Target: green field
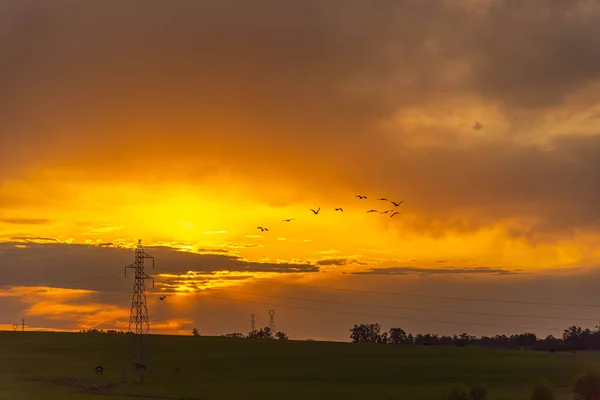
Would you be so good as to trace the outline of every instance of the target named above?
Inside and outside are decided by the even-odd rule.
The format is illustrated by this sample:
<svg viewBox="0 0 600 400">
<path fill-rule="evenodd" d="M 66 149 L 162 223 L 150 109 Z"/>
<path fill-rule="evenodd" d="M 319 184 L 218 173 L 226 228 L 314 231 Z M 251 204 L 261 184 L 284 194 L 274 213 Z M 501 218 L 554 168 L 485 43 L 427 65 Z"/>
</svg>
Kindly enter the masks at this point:
<svg viewBox="0 0 600 400">
<path fill-rule="evenodd" d="M 490 388 L 490 400 L 527 399 L 533 383 L 544 377 L 557 389 L 557 399 L 572 399 L 570 385 L 574 377 L 581 372 L 600 368 L 600 354 L 595 352 L 557 353 L 449 347 L 375 345 L 362 345 L 342 343 L 254 340 L 183 336 L 151 336 L 151 355 L 155 365 L 154 381 L 142 385 L 118 383 L 123 375 L 126 339 L 122 336 L 69 333 L 0 332 L 0 400 L 141 399 L 200 399 L 211 400 L 258 399 L 263 400 L 280 399 L 342 399 L 347 400 L 438 399 L 441 390 L 450 383 L 483 384 Z M 93 369 L 100 363 L 105 369 L 104 375 L 96 376 Z M 181 367 L 181 374 L 174 373 L 177 366 Z"/>
</svg>

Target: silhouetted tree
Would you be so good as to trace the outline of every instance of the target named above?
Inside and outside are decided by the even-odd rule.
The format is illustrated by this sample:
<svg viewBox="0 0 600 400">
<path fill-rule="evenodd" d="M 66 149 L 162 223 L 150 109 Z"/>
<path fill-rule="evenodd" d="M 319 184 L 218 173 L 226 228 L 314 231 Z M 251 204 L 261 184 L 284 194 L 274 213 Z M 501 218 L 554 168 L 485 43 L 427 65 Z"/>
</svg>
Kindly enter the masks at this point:
<svg viewBox="0 0 600 400">
<path fill-rule="evenodd" d="M 399 328 L 391 328 L 389 331 L 389 338 L 388 343 L 391 344 L 411 344 L 406 333 L 403 329 Z"/>
<path fill-rule="evenodd" d="M 270 328 L 269 327 L 265 327 L 256 331 L 250 332 L 247 337 L 253 339 L 273 339 L 273 335 Z"/>
<path fill-rule="evenodd" d="M 229 333 L 227 334 L 221 335 L 221 337 L 230 338 L 244 338 L 245 336 L 241 333 Z"/>
<path fill-rule="evenodd" d="M 456 346 L 474 345 L 501 348 L 526 348 L 534 350 L 541 350 L 552 351 L 568 349 L 574 350 L 593 349 L 600 349 L 600 326 L 595 327 L 593 331 L 576 326 L 565 329 L 562 340 L 551 335 L 543 339 L 538 338 L 534 333 L 526 332 L 509 336 L 503 335 L 497 335 L 492 337 L 484 336 L 480 338 L 466 333 L 452 336 L 445 335 L 441 336 L 435 333 L 419 333 L 414 336 L 400 328 L 392 328 L 387 332 L 381 333 L 381 326 L 377 324 L 360 324 L 350 329 L 352 342 L 357 343 L 402 344 Z M 261 336 L 259 331 L 256 336 Z"/>
<path fill-rule="evenodd" d="M 351 333 L 350 337 L 354 343 L 377 343 L 380 339 L 381 325 L 377 323 L 373 324 L 366 324 L 356 325 L 351 329 Z"/>
<path fill-rule="evenodd" d="M 197 328 L 193 328 L 192 333 L 192 335 L 197 337 L 201 335 L 199 332 Z"/>
<path fill-rule="evenodd" d="M 442 395 L 442 400 L 468 400 L 468 388 L 462 385 L 455 384 L 448 387 Z"/>
<path fill-rule="evenodd" d="M 276 336 L 278 340 L 288 340 L 289 338 L 287 334 L 283 332 L 277 332 L 275 336 Z"/>
<path fill-rule="evenodd" d="M 546 381 L 542 381 L 535 385 L 531 396 L 531 400 L 554 400 L 554 393 Z"/>
<path fill-rule="evenodd" d="M 584 400 L 596 400 L 600 399 L 600 376 L 596 373 L 589 373 L 580 376 L 575 382 L 573 388 L 573 392 L 577 395 Z"/>
</svg>

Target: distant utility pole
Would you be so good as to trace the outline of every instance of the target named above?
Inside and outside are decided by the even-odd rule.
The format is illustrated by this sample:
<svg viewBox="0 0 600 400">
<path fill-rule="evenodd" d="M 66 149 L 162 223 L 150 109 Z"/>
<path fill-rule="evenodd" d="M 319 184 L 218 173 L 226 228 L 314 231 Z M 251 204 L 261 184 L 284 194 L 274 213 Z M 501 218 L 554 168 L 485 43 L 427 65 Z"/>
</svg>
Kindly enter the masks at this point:
<svg viewBox="0 0 600 400">
<path fill-rule="evenodd" d="M 272 334 L 275 335 L 276 331 L 275 330 L 275 310 L 269 310 L 270 322 L 270 329 Z"/>
<path fill-rule="evenodd" d="M 251 314 L 251 332 L 255 332 L 256 331 L 255 314 Z"/>
<path fill-rule="evenodd" d="M 23 333 L 25 329 L 25 323 L 24 321 L 26 320 L 22 319 L 21 321 L 22 325 L 21 324 L 22 330 Z"/>
<path fill-rule="evenodd" d="M 134 269 L 134 281 L 128 331 L 128 336 L 130 340 L 127 347 L 128 353 L 132 357 L 127 359 L 126 371 L 133 367 L 135 373 L 139 373 L 139 382 L 143 383 L 144 370 L 150 366 L 147 365 L 147 355 L 144 354 L 147 340 L 150 330 L 149 318 L 145 290 L 145 279 L 152 279 L 152 288 L 154 288 L 154 278 L 144 271 L 144 263 L 145 259 L 151 259 L 153 269 L 154 267 L 154 258 L 144 250 L 141 239 L 138 242 L 135 252 L 135 262 L 125 267 L 125 277 L 127 277 L 127 269 Z"/>
</svg>

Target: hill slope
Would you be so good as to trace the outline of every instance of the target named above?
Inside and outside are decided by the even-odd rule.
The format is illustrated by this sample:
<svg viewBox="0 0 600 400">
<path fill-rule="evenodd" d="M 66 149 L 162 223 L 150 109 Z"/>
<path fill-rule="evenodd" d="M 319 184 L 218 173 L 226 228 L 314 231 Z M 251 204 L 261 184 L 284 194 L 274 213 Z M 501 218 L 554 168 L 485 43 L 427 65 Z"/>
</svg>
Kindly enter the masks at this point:
<svg viewBox="0 0 600 400">
<path fill-rule="evenodd" d="M 154 380 L 143 385 L 115 384 L 123 378 L 126 338 L 122 336 L 68 333 L 24 332 L 0 332 L 0 399 L 14 400 L 25 399 L 134 399 L 155 398 L 220 400 L 323 399 L 331 400 L 376 399 L 438 399 L 440 391 L 449 383 L 482 384 L 488 386 L 492 400 L 527 398 L 532 384 L 541 378 L 545 378 L 555 385 L 560 399 L 571 399 L 569 385 L 578 373 L 600 366 L 600 354 L 592 352 L 573 353 L 550 353 L 451 347 L 363 345 L 319 342 L 269 341 L 184 336 L 150 336 L 150 354 L 154 368 Z M 94 368 L 100 364 L 106 369 L 103 375 L 95 375 Z M 181 373 L 175 373 L 176 366 L 181 368 Z"/>
</svg>

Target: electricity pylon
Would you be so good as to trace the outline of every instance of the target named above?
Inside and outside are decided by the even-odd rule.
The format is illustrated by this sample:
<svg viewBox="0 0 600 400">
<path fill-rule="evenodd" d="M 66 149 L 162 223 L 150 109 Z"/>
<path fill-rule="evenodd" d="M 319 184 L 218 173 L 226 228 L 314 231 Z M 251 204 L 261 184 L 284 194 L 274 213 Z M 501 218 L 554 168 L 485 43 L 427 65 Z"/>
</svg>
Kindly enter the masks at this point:
<svg viewBox="0 0 600 400">
<path fill-rule="evenodd" d="M 154 278 L 144 271 L 144 263 L 145 259 L 151 259 L 153 269 L 154 267 L 154 257 L 147 253 L 144 249 L 139 239 L 135 252 L 135 262 L 125 267 L 125 277 L 127 277 L 127 269 L 134 269 L 134 281 L 128 331 L 127 334 L 128 338 L 127 351 L 129 355 L 126 360 L 125 371 L 125 380 L 127 377 L 127 371 L 133 368 L 135 373 L 139 374 L 139 382 L 143 384 L 144 378 L 144 371 L 148 368 L 152 368 L 148 363 L 148 355 L 145 354 L 147 338 L 150 332 L 150 327 L 145 288 L 145 280 L 152 279 L 152 288 L 154 288 Z"/>
<path fill-rule="evenodd" d="M 269 310 L 270 322 L 270 326 L 271 334 L 275 336 L 276 333 L 275 328 L 275 310 Z"/>
</svg>

